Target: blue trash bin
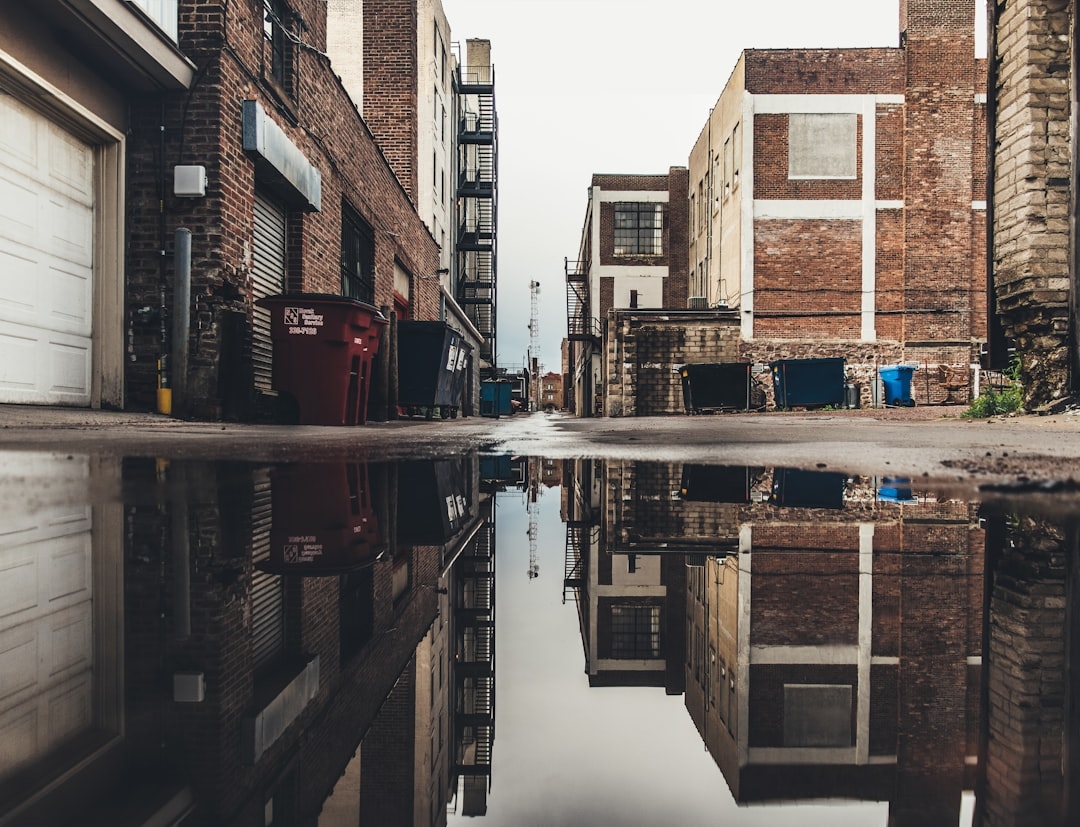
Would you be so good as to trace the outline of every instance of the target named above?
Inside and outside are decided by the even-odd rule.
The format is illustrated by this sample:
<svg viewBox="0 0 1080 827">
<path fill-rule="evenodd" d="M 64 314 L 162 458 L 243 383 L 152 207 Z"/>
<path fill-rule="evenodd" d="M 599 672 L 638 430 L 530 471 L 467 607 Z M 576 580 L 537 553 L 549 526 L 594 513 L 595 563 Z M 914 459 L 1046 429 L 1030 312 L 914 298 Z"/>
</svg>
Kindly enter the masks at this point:
<svg viewBox="0 0 1080 827">
<path fill-rule="evenodd" d="M 884 387 L 884 394 L 885 404 L 889 406 L 902 406 L 909 407 L 915 405 L 911 395 L 911 380 L 915 367 L 908 365 L 898 365 L 880 368 L 880 374 Z"/>
</svg>

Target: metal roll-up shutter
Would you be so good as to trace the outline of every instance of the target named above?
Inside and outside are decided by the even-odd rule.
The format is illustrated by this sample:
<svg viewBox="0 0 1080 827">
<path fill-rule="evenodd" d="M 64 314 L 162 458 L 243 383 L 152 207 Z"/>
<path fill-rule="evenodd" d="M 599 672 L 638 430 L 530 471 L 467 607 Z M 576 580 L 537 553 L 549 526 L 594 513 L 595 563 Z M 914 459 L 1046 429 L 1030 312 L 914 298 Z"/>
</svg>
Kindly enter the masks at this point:
<svg viewBox="0 0 1080 827">
<path fill-rule="evenodd" d="M 281 576 L 261 571 L 255 567 L 252 576 L 252 602 L 251 617 L 253 668 L 257 669 L 273 660 L 283 649 L 283 619 L 284 615 L 283 580 Z M 252 510 L 252 540 L 253 562 L 268 559 L 270 554 L 270 535 L 272 519 L 271 498 L 271 489 L 268 471 L 261 471 L 255 474 Z"/>
<path fill-rule="evenodd" d="M 284 287 L 286 239 L 286 213 L 279 203 L 263 194 L 256 192 L 254 203 L 254 244 L 253 285 L 254 299 L 280 294 Z M 252 352 L 255 390 L 266 393 L 272 392 L 272 343 L 270 335 L 270 311 L 256 306 L 253 313 Z"/>
</svg>

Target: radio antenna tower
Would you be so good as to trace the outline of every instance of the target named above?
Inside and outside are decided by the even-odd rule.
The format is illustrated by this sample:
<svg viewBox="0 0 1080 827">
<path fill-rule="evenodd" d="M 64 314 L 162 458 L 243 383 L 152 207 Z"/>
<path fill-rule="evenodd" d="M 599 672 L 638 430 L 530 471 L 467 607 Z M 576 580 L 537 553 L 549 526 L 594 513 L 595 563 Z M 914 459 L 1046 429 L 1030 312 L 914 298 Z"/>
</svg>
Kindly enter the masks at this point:
<svg viewBox="0 0 1080 827">
<path fill-rule="evenodd" d="M 534 359 L 538 365 L 540 356 L 539 349 L 538 304 L 538 300 L 540 289 L 540 284 L 537 280 L 530 281 L 531 305 L 531 312 L 529 325 L 530 335 L 529 353 L 530 369 L 532 369 Z"/>
<path fill-rule="evenodd" d="M 530 320 L 529 324 L 530 338 L 527 369 L 529 372 L 531 389 L 529 411 L 535 411 L 540 408 L 540 359 L 538 309 L 538 300 L 540 288 L 540 284 L 536 279 L 530 282 L 531 303 Z"/>
</svg>

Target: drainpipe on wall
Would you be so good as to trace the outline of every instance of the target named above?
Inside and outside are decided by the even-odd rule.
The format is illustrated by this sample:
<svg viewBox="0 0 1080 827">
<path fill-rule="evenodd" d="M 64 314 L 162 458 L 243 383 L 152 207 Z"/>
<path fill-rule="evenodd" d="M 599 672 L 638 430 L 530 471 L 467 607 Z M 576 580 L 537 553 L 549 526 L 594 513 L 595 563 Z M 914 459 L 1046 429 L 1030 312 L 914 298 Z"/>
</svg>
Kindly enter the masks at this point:
<svg viewBox="0 0 1080 827">
<path fill-rule="evenodd" d="M 174 415 L 182 417 L 188 414 L 190 406 L 187 391 L 188 385 L 187 381 L 189 348 L 191 279 L 191 231 L 186 228 L 178 228 L 175 235 L 174 256 L 174 270 L 171 362 L 172 374 L 172 407 Z"/>
</svg>

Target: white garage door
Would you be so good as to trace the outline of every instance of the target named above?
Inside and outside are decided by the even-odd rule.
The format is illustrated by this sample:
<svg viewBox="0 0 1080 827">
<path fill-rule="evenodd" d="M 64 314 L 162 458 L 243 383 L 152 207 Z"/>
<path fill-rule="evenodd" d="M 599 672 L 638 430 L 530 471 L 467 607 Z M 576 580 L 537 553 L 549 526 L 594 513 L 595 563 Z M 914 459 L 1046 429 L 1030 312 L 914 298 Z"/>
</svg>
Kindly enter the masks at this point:
<svg viewBox="0 0 1080 827">
<path fill-rule="evenodd" d="M 0 95 L 0 402 L 78 405 L 90 405 L 91 384 L 94 208 L 94 149 L 45 117 L 5 95 Z"/>
</svg>

